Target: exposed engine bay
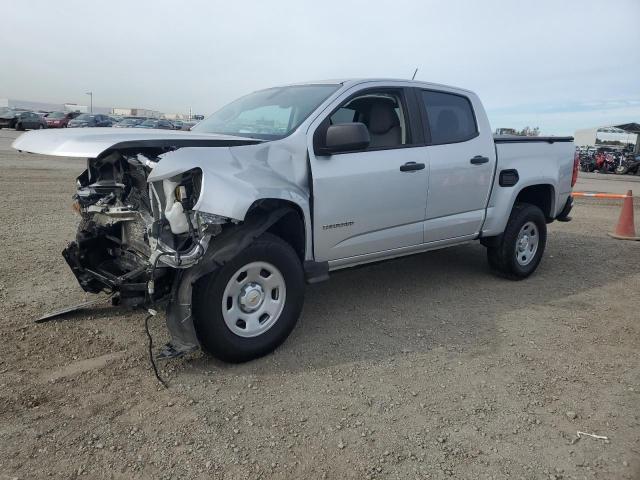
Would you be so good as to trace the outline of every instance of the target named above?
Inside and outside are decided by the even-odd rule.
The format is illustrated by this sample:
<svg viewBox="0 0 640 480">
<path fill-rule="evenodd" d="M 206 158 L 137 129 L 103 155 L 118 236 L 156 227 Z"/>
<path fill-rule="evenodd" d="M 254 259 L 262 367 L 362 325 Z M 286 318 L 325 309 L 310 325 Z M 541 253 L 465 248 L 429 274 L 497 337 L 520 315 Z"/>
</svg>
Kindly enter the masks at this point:
<svg viewBox="0 0 640 480">
<path fill-rule="evenodd" d="M 226 265 L 268 230 L 287 237 L 304 263 L 306 278 L 326 279 L 328 265 L 317 266 L 305 252 L 311 252 L 311 224 L 303 222 L 302 218 L 310 218 L 308 165 L 295 159 L 306 152 L 306 145 L 300 145 L 300 153 L 287 146 L 256 139 L 225 135 L 184 132 L 114 130 L 105 128 L 25 133 L 12 144 L 17 150 L 51 155 L 87 158 L 86 170 L 77 178 L 77 189 L 73 199 L 73 208 L 80 217 L 76 237 L 62 253 L 84 291 L 92 293 L 106 293 L 113 304 L 145 308 L 152 314 L 163 309 L 170 340 L 159 356 L 174 357 L 203 347 L 197 325 L 208 325 L 216 307 L 204 307 L 200 293 Z M 39 322 L 82 308 L 92 301 L 38 318 Z"/>
<path fill-rule="evenodd" d="M 93 293 L 105 292 L 114 293 L 114 301 L 133 306 L 148 306 L 165 300 L 170 293 L 178 270 L 190 268 L 205 254 L 211 237 L 220 233 L 224 224 L 230 219 L 207 213 L 195 212 L 193 208 L 201 194 L 202 172 L 197 168 L 157 182 L 147 182 L 147 177 L 159 160 L 160 150 L 148 149 L 138 151 L 113 151 L 104 157 L 88 159 L 87 168 L 77 179 L 77 191 L 74 197 L 74 209 L 82 216 L 76 237 L 62 253 L 84 290 Z"/>
</svg>

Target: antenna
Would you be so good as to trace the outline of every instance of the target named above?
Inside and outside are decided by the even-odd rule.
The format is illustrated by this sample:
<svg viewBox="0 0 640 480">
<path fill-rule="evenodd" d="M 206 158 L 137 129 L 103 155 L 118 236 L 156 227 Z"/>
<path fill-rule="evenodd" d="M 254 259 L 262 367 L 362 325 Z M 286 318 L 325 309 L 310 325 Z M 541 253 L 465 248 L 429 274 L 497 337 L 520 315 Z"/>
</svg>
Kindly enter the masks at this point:
<svg viewBox="0 0 640 480">
<path fill-rule="evenodd" d="M 416 75 L 418 71 L 418 67 L 417 66 L 413 74 L 412 79 L 413 80 L 414 80 Z"/>
</svg>

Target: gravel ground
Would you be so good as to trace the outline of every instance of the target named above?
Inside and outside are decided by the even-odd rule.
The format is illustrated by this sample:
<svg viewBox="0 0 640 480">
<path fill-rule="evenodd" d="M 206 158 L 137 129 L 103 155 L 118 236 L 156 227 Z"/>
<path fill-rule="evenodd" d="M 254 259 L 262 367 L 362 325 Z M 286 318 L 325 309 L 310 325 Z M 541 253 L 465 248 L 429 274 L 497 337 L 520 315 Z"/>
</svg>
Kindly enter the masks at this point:
<svg viewBox="0 0 640 480">
<path fill-rule="evenodd" d="M 272 355 L 243 365 L 226 365 L 199 354 L 161 364 L 161 374 L 170 382 L 168 390 L 159 386 L 150 370 L 142 312 L 118 311 L 105 306 L 45 324 L 33 324 L 34 317 L 86 299 L 59 253 L 73 236 L 77 219 L 70 206 L 75 177 L 83 170 L 83 160 L 50 158 L 13 152 L 7 147 L 16 133 L 0 130 L 0 242 L 4 245 L 0 273 L 0 298 L 2 302 L 0 376 L 0 478 L 218 479 L 291 478 L 361 479 L 366 478 L 412 478 L 640 479 L 640 243 L 615 241 L 606 235 L 616 222 L 620 203 L 579 201 L 571 224 L 551 223 L 547 252 L 538 273 L 524 282 L 509 282 L 490 275 L 482 246 L 471 244 L 334 274 L 330 282 L 308 287 L 304 313 L 290 339 Z M 157 345 L 167 341 L 162 317 L 153 319 L 152 332 Z M 577 430 L 607 436 L 608 440 L 576 437 Z"/>
</svg>

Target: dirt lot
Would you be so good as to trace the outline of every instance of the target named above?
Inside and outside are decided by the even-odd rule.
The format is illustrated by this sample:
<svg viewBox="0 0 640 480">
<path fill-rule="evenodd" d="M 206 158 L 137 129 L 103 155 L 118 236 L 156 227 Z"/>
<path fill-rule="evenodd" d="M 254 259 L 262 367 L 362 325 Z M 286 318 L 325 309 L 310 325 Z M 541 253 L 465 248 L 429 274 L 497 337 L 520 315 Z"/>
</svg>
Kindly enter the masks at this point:
<svg viewBox="0 0 640 480">
<path fill-rule="evenodd" d="M 617 219 L 619 203 L 579 202 L 571 224 L 552 223 L 542 268 L 530 279 L 516 284 L 490 275 L 482 246 L 471 244 L 332 275 L 330 282 L 309 287 L 303 317 L 289 340 L 271 356 L 243 365 L 226 365 L 199 354 L 162 364 L 161 371 L 171 388 L 161 389 L 150 371 L 142 312 L 118 312 L 106 307 L 42 325 L 33 324 L 34 317 L 86 298 L 59 253 L 73 236 L 77 219 L 70 206 L 75 176 L 83 170 L 83 160 L 46 158 L 9 151 L 15 132 L 0 130 L 0 242 L 4 245 L 0 276 L 2 354 L 0 358 L 0 479 L 53 478 L 173 479 L 310 478 L 424 478 L 627 479 L 640 477 L 640 242 L 619 242 L 605 236 Z M 157 345 L 166 341 L 162 317 L 153 319 L 152 330 Z M 608 436 L 608 440 L 575 437 L 578 430 Z"/>
</svg>

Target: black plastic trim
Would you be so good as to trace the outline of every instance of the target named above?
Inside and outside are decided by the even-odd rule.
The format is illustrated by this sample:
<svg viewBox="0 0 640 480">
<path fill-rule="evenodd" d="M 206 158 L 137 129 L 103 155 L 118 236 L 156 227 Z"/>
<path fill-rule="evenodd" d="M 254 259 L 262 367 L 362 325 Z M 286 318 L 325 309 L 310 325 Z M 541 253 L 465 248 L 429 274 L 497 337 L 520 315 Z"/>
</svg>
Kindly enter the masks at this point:
<svg viewBox="0 0 640 480">
<path fill-rule="evenodd" d="M 519 175 L 517 169 L 508 169 L 500 171 L 499 177 L 499 185 L 502 187 L 510 187 L 514 186 L 518 183 L 519 179 Z"/>
<path fill-rule="evenodd" d="M 567 222 L 571 221 L 571 217 L 569 215 L 573 207 L 574 200 L 572 195 L 570 195 L 567 200 L 563 209 L 560 213 L 556 218 L 558 221 L 563 222 Z"/>
<path fill-rule="evenodd" d="M 306 283 L 313 284 L 328 280 L 329 278 L 329 266 L 328 261 L 321 262 L 309 261 L 305 261 L 303 265 Z"/>
<path fill-rule="evenodd" d="M 575 138 L 570 136 L 562 137 L 556 137 L 550 136 L 542 137 L 512 136 L 506 137 L 498 136 L 494 136 L 494 143 L 529 143 L 542 142 L 549 143 L 572 142 Z"/>
<path fill-rule="evenodd" d="M 476 165 L 484 164 L 489 162 L 490 160 L 487 156 L 476 155 L 470 159 L 470 163 Z"/>
<path fill-rule="evenodd" d="M 412 171 L 416 171 L 421 170 L 425 168 L 425 163 L 408 162 L 400 166 L 400 171 L 403 172 Z"/>
</svg>

